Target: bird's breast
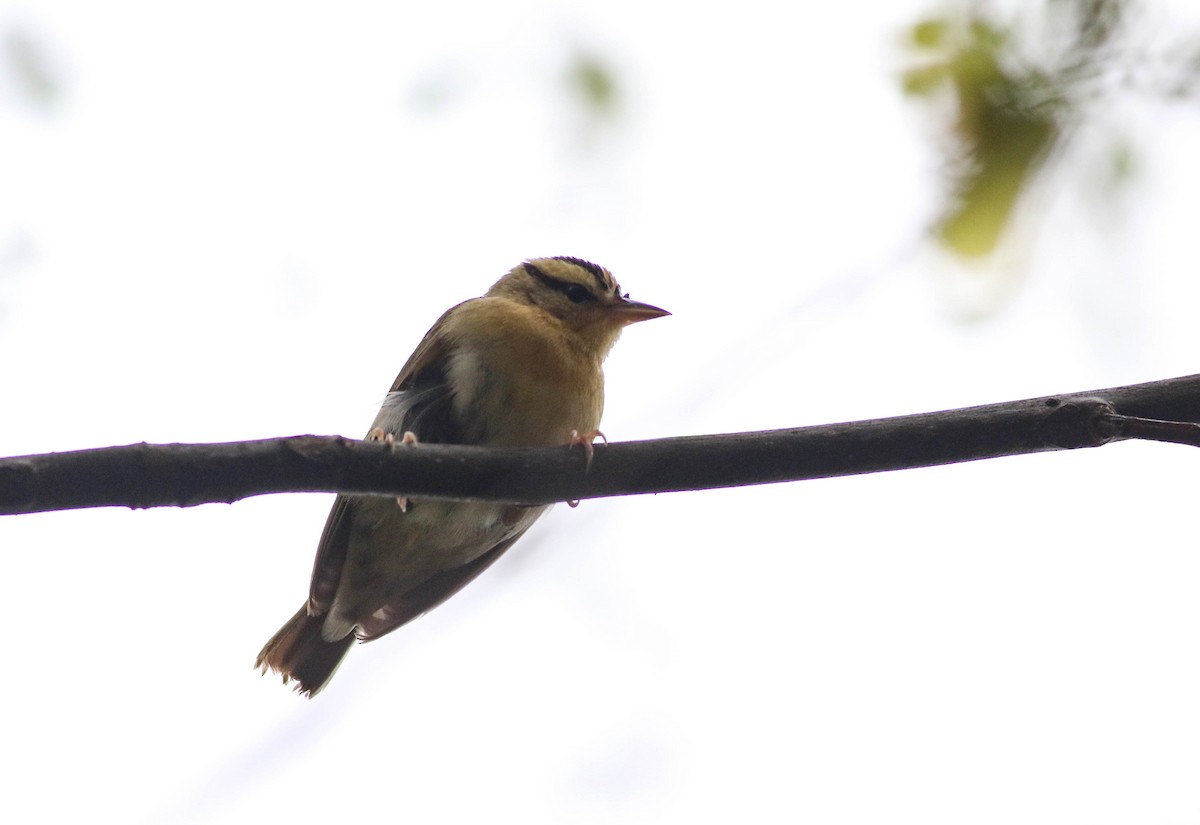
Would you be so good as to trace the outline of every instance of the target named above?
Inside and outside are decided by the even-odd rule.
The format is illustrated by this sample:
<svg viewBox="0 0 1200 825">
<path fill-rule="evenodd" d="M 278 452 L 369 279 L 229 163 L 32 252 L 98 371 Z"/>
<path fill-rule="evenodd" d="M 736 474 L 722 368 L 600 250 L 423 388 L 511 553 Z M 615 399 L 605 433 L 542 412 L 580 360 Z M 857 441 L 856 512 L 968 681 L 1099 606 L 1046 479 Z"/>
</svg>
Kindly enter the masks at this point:
<svg viewBox="0 0 1200 825">
<path fill-rule="evenodd" d="M 603 377 L 598 360 L 573 346 L 564 331 L 538 317 L 526 317 L 530 312 L 498 313 L 493 322 L 460 339 L 450 355 L 447 376 L 453 390 L 455 411 L 472 442 L 497 446 L 547 446 L 567 443 L 573 429 L 581 433 L 597 430 L 603 405 Z"/>
</svg>

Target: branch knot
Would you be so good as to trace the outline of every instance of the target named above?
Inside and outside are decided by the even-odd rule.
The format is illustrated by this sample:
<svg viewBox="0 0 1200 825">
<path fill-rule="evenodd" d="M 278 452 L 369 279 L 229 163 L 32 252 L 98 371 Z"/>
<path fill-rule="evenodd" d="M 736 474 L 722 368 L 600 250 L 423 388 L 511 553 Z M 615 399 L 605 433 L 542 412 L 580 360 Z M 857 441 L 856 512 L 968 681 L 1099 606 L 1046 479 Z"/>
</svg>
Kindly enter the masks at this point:
<svg viewBox="0 0 1200 825">
<path fill-rule="evenodd" d="M 1120 437 L 1120 432 L 1114 420 L 1117 411 L 1109 402 L 1099 398 L 1082 397 L 1063 401 L 1057 398 L 1046 399 L 1045 405 L 1053 408 L 1039 428 L 1046 445 L 1066 449 L 1072 449 L 1102 446 Z"/>
</svg>

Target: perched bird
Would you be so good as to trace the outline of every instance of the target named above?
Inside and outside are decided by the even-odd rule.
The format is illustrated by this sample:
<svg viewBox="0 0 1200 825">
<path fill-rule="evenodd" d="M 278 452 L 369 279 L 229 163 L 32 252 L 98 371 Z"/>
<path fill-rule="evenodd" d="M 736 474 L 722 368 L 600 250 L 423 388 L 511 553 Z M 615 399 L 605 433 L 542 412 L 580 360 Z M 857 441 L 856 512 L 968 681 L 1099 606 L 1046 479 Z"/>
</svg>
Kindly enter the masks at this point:
<svg viewBox="0 0 1200 825">
<path fill-rule="evenodd" d="M 434 324 L 401 370 L 372 425 L 368 437 L 407 444 L 436 443 L 523 447 L 583 444 L 589 452 L 604 408 L 602 363 L 625 325 L 670 314 L 661 308 L 629 300 L 608 271 L 593 263 L 566 256 L 526 260 L 495 283 L 484 296 L 453 306 Z M 337 496 L 320 539 L 307 602 L 260 651 L 255 667 L 277 671 L 301 693 L 313 696 L 325 686 L 353 642 L 376 639 L 442 603 L 476 577 L 517 540 L 548 507 L 368 496 Z"/>
</svg>

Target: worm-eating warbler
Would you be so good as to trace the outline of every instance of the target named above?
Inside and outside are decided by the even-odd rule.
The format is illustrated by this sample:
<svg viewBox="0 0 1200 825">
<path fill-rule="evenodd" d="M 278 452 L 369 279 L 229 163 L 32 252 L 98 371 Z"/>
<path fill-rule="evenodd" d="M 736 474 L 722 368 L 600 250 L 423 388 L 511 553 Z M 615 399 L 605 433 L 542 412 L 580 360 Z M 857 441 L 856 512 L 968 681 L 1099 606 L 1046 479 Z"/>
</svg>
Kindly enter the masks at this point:
<svg viewBox="0 0 1200 825">
<path fill-rule="evenodd" d="M 452 307 L 434 324 L 400 371 L 367 436 L 392 441 L 530 447 L 580 443 L 590 450 L 604 407 L 602 363 L 625 325 L 670 314 L 657 307 L 629 300 L 606 269 L 573 257 L 551 257 L 526 261 L 501 278 L 483 296 Z M 443 602 L 475 578 L 519 538 L 548 507 L 367 496 L 337 496 L 320 539 L 307 601 L 261 650 L 255 666 L 276 671 L 303 693 L 312 696 L 325 686 L 353 642 L 377 639 Z"/>
</svg>

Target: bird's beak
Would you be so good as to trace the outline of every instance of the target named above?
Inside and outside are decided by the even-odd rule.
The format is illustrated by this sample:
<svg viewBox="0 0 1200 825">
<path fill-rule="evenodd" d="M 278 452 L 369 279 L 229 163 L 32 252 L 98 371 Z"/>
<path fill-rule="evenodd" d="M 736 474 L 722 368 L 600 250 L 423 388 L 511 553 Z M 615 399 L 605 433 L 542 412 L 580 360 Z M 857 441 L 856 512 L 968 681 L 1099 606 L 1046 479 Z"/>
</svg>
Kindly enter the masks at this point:
<svg viewBox="0 0 1200 825">
<path fill-rule="evenodd" d="M 609 307 L 609 313 L 620 321 L 623 326 L 641 321 L 672 315 L 668 311 L 652 305 L 624 299 L 618 303 Z"/>
</svg>

